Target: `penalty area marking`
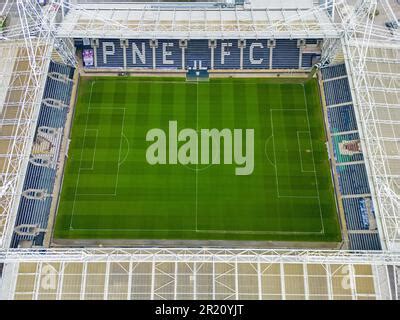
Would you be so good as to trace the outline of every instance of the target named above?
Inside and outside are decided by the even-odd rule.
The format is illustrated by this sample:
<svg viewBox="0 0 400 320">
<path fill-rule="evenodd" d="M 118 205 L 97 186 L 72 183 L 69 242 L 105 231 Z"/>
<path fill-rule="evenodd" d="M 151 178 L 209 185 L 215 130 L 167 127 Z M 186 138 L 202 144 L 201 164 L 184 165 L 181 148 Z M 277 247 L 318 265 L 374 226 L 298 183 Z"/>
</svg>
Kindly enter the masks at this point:
<svg viewBox="0 0 400 320">
<path fill-rule="evenodd" d="M 274 134 L 273 115 L 273 111 L 290 111 L 294 112 L 299 111 L 306 113 L 306 109 L 270 109 L 271 126 L 272 134 L 266 141 L 272 138 L 273 151 L 274 163 L 274 168 L 276 181 L 277 191 L 277 197 L 280 198 L 317 198 L 318 196 L 319 195 L 313 196 L 284 195 L 281 195 L 279 191 L 279 180 L 278 169 L 278 165 L 276 157 L 276 152 Z M 272 163 L 266 153 L 267 158 L 272 165 Z M 312 158 L 314 157 L 312 153 Z M 303 132 L 307 132 L 309 131 L 305 131 Z"/>
<path fill-rule="evenodd" d="M 91 88 L 90 92 L 89 101 L 85 126 L 83 141 L 79 163 L 78 173 L 73 202 L 69 230 L 78 230 L 72 227 L 75 211 L 76 201 L 77 196 L 97 196 L 101 195 L 106 196 L 116 196 L 119 176 L 120 166 L 123 164 L 127 157 L 129 152 L 129 142 L 123 132 L 124 124 L 125 120 L 126 108 L 115 108 L 111 107 L 103 108 L 91 108 L 91 103 L 93 92 L 93 88 L 97 81 L 93 81 L 91 84 Z M 89 170 L 89 169 L 81 167 L 82 163 L 83 153 L 85 147 L 86 131 L 96 130 L 96 144 L 94 149 L 94 153 L 92 162 L 92 166 L 90 170 L 94 169 L 95 156 L 98 136 L 98 129 L 87 129 L 88 125 L 90 112 L 91 109 L 119 109 L 124 111 L 121 123 L 120 142 L 117 167 L 116 179 L 114 193 L 112 194 L 90 194 L 78 193 L 79 182 L 81 170 Z M 128 144 L 128 152 L 121 162 L 121 153 L 123 137 L 127 140 Z"/>
<path fill-rule="evenodd" d="M 122 164 L 126 159 L 128 155 L 128 153 L 121 162 L 122 143 L 125 138 L 126 140 L 126 137 L 123 132 L 124 122 L 125 120 L 126 108 L 116 108 L 108 107 L 106 108 L 100 108 L 103 109 L 113 109 L 113 110 L 117 109 L 124 110 L 121 123 L 120 139 L 120 143 L 118 156 L 117 167 L 116 179 L 114 189 L 114 193 L 103 193 L 100 195 L 109 196 L 116 196 L 117 194 L 117 190 L 119 175 L 120 167 Z M 81 168 L 83 149 L 84 151 L 84 143 L 81 152 L 81 156 L 79 168 L 78 173 L 78 179 L 80 178 L 80 174 L 81 170 L 86 170 L 86 168 Z M 82 193 L 78 193 L 75 195 L 82 196 L 99 195 L 101 194 Z M 85 131 L 95 130 L 99 130 L 97 129 L 87 129 L 86 127 Z M 95 160 L 93 158 L 93 162 L 92 171 L 94 168 L 94 162 Z M 78 189 L 79 188 L 79 184 L 78 183 L 77 188 Z M 84 135 L 84 139 L 85 141 L 85 137 Z M 86 126 L 87 128 L 87 123 Z M 128 146 L 129 148 L 129 143 Z"/>
<path fill-rule="evenodd" d="M 274 166 L 276 182 L 277 190 L 277 198 L 284 198 L 313 199 L 317 199 L 318 206 L 319 210 L 321 229 L 321 234 L 325 234 L 324 228 L 324 224 L 322 214 L 322 210 L 318 186 L 316 170 L 313 149 L 312 145 L 311 128 L 308 115 L 307 102 L 305 99 L 305 103 L 306 109 L 270 109 L 271 124 L 272 134 L 273 147 L 274 161 L 276 165 Z M 305 112 L 307 121 L 308 131 L 303 131 L 309 133 L 311 142 L 311 149 L 314 177 L 315 178 L 316 196 L 308 196 L 286 195 L 281 195 L 279 192 L 279 182 L 277 162 L 276 158 L 275 143 L 274 134 L 273 115 L 273 111 L 294 111 L 294 112 L 298 111 Z M 306 100 L 305 94 L 304 85 L 303 90 L 304 97 Z"/>
</svg>

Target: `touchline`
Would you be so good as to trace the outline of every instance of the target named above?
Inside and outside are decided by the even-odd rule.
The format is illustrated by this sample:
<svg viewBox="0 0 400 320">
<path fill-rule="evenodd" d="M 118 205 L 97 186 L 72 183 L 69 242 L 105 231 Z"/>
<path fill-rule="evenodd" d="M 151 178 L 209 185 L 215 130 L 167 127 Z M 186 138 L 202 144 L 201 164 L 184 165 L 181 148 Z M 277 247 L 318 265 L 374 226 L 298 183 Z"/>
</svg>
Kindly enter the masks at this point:
<svg viewBox="0 0 400 320">
<path fill-rule="evenodd" d="M 168 138 L 166 132 L 159 128 L 154 128 L 149 130 L 146 135 L 146 141 L 153 142 L 146 150 L 146 159 L 148 163 L 152 165 L 161 164 L 180 164 L 185 165 L 194 164 L 236 164 L 235 175 L 251 175 L 254 169 L 254 129 L 245 129 L 245 151 L 243 154 L 243 129 L 232 129 L 225 128 L 220 130 L 216 129 L 201 129 L 199 133 L 195 130 L 191 128 L 187 128 L 183 129 L 178 132 L 178 125 L 177 121 L 169 121 Z M 223 162 L 221 163 L 221 145 L 223 149 Z M 168 140 L 168 151 L 167 148 L 167 138 Z M 178 142 L 182 142 L 179 147 Z"/>
</svg>

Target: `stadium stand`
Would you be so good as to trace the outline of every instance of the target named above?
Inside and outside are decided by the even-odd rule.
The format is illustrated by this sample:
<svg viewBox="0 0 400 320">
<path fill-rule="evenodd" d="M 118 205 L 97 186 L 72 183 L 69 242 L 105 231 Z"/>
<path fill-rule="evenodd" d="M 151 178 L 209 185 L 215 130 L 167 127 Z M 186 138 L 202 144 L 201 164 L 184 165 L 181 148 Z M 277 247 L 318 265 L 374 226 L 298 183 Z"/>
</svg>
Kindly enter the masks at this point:
<svg viewBox="0 0 400 320">
<path fill-rule="evenodd" d="M 370 226 L 368 215 L 366 211 L 365 202 L 365 198 L 343 198 L 342 201 L 345 213 L 346 223 L 348 230 L 368 230 Z"/>
<path fill-rule="evenodd" d="M 155 50 L 156 54 L 156 68 L 163 69 L 180 69 L 182 65 L 182 49 L 179 48 L 179 44 L 178 40 L 158 40 L 158 48 Z"/>
<path fill-rule="evenodd" d="M 199 63 L 204 68 L 211 68 L 211 50 L 209 49 L 208 40 L 192 40 L 188 42 L 187 49 L 185 55 L 186 61 L 185 66 L 190 67 L 199 67 Z M 201 63 L 198 62 L 201 61 Z"/>
<path fill-rule="evenodd" d="M 22 240 L 32 241 L 32 245 L 40 246 L 43 245 L 44 233 L 47 227 L 49 214 L 52 201 L 52 194 L 56 173 L 56 165 L 55 161 L 43 162 L 39 156 L 39 161 L 29 161 L 27 169 L 23 189 L 24 191 L 19 206 L 15 225 L 18 231 L 14 232 L 11 244 L 11 247 L 18 247 Z M 35 143 L 32 151 L 31 160 L 38 155 L 48 159 L 53 158 L 57 161 L 60 144 L 61 135 L 51 133 L 58 132 L 57 129 L 63 127 L 65 123 L 71 96 L 73 83 L 72 81 L 74 69 L 64 65 L 52 61 L 49 66 L 49 70 L 42 101 L 37 124 L 36 141 L 41 139 L 50 145 L 51 149 L 44 150 L 40 148 L 35 148 Z M 33 226 L 40 232 L 29 234 L 29 228 Z M 39 193 L 41 197 L 36 197 L 31 195 Z M 27 196 L 23 196 L 25 191 Z"/>
<path fill-rule="evenodd" d="M 238 46 L 238 40 L 231 40 L 227 41 L 223 40 L 218 40 L 217 43 L 216 54 L 213 56 L 215 57 L 214 66 L 215 69 L 237 69 L 240 65 L 240 49 Z"/>
<path fill-rule="evenodd" d="M 346 195 L 365 194 L 369 194 L 370 192 L 367 174 L 364 164 L 355 164 L 351 165 L 346 165 L 342 166 L 337 164 L 337 170 L 339 183 L 341 194 Z"/>
<path fill-rule="evenodd" d="M 341 77 L 347 75 L 346 70 L 346 68 L 344 64 L 340 64 L 336 65 L 333 65 L 327 68 L 325 68 L 321 69 L 321 72 L 324 80 L 329 79 Z"/>
<path fill-rule="evenodd" d="M 381 246 L 379 236 L 380 235 L 376 232 L 372 233 L 349 233 L 349 236 L 350 250 L 381 250 Z"/>
<path fill-rule="evenodd" d="M 325 99 L 327 107 L 327 115 L 330 134 L 332 140 L 333 150 L 340 192 L 340 196 L 342 201 L 347 230 L 349 230 L 349 249 L 354 250 L 381 250 L 379 235 L 375 232 L 376 226 L 371 224 L 370 218 L 364 197 L 370 193 L 368 178 L 364 162 L 364 157 L 358 148 L 353 145 L 357 152 L 345 152 L 340 146 L 344 141 L 356 143 L 359 139 L 357 122 L 353 107 L 351 94 L 347 76 L 346 68 L 344 64 L 338 64 L 321 69 Z M 373 208 L 371 208 L 372 214 L 372 219 L 374 220 Z M 352 165 L 351 162 L 357 162 Z M 372 207 L 372 201 L 369 202 Z"/>
<path fill-rule="evenodd" d="M 197 39 L 187 41 L 187 45 L 182 48 L 179 40 L 159 40 L 154 45 L 154 49 L 150 39 L 137 40 L 129 39 L 125 49 L 120 39 L 99 39 L 96 49 L 97 68 L 112 68 L 117 69 L 124 68 L 126 59 L 126 68 L 153 68 L 153 51 L 155 55 L 155 67 L 162 69 L 168 68 L 177 69 L 182 69 L 182 50 L 184 50 L 185 60 L 184 68 L 198 66 L 200 60 L 202 68 L 227 69 L 268 69 L 298 69 L 301 60 L 301 68 L 311 68 L 316 53 L 304 53 L 300 61 L 300 50 L 298 46 L 298 39 L 277 39 L 271 52 L 266 39 L 241 41 L 236 39 L 217 40 L 215 47 L 211 48 L 208 40 Z M 86 49 L 91 47 L 85 46 L 82 39 L 74 39 L 75 46 L 79 49 Z M 308 39 L 305 45 L 315 46 L 318 39 Z M 272 66 L 270 66 L 270 55 L 272 55 Z"/>
<path fill-rule="evenodd" d="M 47 106 L 43 104 L 40 111 L 40 115 L 38 121 L 38 126 L 57 127 L 55 128 L 61 127 L 64 123 L 67 112 L 68 111 L 64 108 L 58 109 L 54 107 Z"/>
<path fill-rule="evenodd" d="M 123 50 L 120 44 L 120 39 L 106 39 L 104 40 L 99 40 L 99 44 L 100 46 L 97 51 L 97 65 L 102 68 L 106 67 L 113 68 L 121 68 L 124 66 L 123 55 Z"/>
<path fill-rule="evenodd" d="M 243 51 L 243 68 L 245 69 L 258 68 L 262 69 L 269 68 L 269 62 L 270 50 L 267 46 L 267 40 L 246 40 L 246 47 Z"/>
<path fill-rule="evenodd" d="M 276 42 L 276 46 L 273 50 L 272 67 L 274 69 L 284 69 L 286 68 L 291 69 L 298 69 L 299 65 L 299 49 L 297 46 L 297 40 L 282 39 L 278 39 Z"/>
<path fill-rule="evenodd" d="M 340 147 L 340 144 L 346 141 L 355 141 L 359 140 L 359 134 L 356 132 L 347 134 L 339 135 L 333 135 L 332 138 L 333 147 L 334 155 L 336 162 L 341 163 L 345 162 L 362 161 L 364 158 L 362 153 L 346 154 L 344 154 Z"/>
<path fill-rule="evenodd" d="M 358 129 L 353 107 L 352 105 L 343 105 L 345 106 L 331 107 L 327 109 L 327 113 L 330 130 L 333 133 L 341 132 L 354 131 Z"/>
<path fill-rule="evenodd" d="M 43 200 L 25 199 L 24 197 L 21 201 L 19 208 L 19 213 L 17 217 L 16 226 L 24 225 L 37 226 L 39 230 L 44 230 L 47 226 L 51 203 L 51 197 L 47 197 Z M 15 248 L 19 246 L 21 240 L 34 241 L 38 245 L 43 245 L 43 243 L 38 243 L 35 238 L 40 235 L 41 231 L 37 234 L 31 235 L 25 235 L 14 233 L 11 245 L 12 248 Z"/>
<path fill-rule="evenodd" d="M 49 73 L 53 72 L 57 72 L 65 75 L 69 77 L 68 78 L 72 79 L 74 74 L 74 69 L 62 64 L 54 62 L 51 62 L 49 66 Z M 50 89 L 50 93 L 52 92 Z"/>
<path fill-rule="evenodd" d="M 152 50 L 150 47 L 149 41 L 129 40 L 128 45 L 126 49 L 127 61 L 127 67 L 130 68 L 136 67 L 147 68 L 152 68 Z"/>
<path fill-rule="evenodd" d="M 340 104 L 345 103 L 352 101 L 351 97 L 350 90 L 347 78 L 340 78 L 329 81 L 324 81 L 324 89 L 326 96 L 326 102 L 327 106 Z"/>
</svg>

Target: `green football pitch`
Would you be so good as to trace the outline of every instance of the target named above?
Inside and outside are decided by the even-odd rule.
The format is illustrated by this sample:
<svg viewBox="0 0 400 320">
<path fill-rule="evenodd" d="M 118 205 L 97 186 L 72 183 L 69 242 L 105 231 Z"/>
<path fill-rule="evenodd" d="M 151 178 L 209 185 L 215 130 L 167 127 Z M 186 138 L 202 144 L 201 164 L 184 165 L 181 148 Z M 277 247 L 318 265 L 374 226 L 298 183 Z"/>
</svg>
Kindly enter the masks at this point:
<svg viewBox="0 0 400 320">
<path fill-rule="evenodd" d="M 151 239 L 317 241 L 341 241 L 324 132 L 323 117 L 316 79 L 304 83 L 299 80 L 243 79 L 224 78 L 212 79 L 208 82 L 187 82 L 181 78 L 150 78 L 95 77 L 81 79 L 75 111 L 67 160 L 54 233 L 55 239 Z M 146 158 L 146 151 L 153 142 L 146 141 L 147 132 L 154 128 L 162 128 L 168 136 L 169 121 L 177 121 L 178 131 L 190 127 L 198 132 L 202 129 L 254 129 L 254 171 L 248 175 L 235 175 L 236 164 L 179 164 L 149 164 Z M 221 139 L 221 153 L 225 150 Z M 185 143 L 179 142 L 178 148 Z M 242 149 L 246 147 L 244 139 Z"/>
</svg>

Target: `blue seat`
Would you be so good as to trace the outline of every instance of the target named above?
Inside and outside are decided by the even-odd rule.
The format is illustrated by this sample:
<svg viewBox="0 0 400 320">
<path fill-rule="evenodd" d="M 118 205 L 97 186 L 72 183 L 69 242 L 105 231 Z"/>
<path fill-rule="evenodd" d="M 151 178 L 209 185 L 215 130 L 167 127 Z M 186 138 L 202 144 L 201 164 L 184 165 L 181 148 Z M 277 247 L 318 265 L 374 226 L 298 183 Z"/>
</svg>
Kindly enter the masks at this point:
<svg viewBox="0 0 400 320">
<path fill-rule="evenodd" d="M 295 39 L 292 40 L 288 39 L 276 39 L 276 46 L 273 50 L 272 67 L 274 69 L 299 69 L 299 54 L 300 50 L 297 46 L 297 40 Z"/>
<path fill-rule="evenodd" d="M 365 200 L 362 198 L 343 198 L 342 200 L 345 217 L 347 229 L 350 230 L 369 230 L 369 225 L 368 216 L 366 212 L 365 204 Z M 364 211 L 363 213 L 363 209 L 365 209 Z"/>
<path fill-rule="evenodd" d="M 185 67 L 194 67 L 196 62 L 196 66 L 199 67 L 200 61 L 203 68 L 211 68 L 211 50 L 208 46 L 208 40 L 189 40 L 185 55 Z"/>
<path fill-rule="evenodd" d="M 352 101 L 349 84 L 347 78 L 336 79 L 331 81 L 323 82 L 324 89 L 326 102 L 327 106 L 339 104 L 344 103 L 351 103 Z"/>
<path fill-rule="evenodd" d="M 349 242 L 350 250 L 382 250 L 379 235 L 378 233 L 350 233 L 349 236 Z"/>
<path fill-rule="evenodd" d="M 351 131 L 357 130 L 357 123 L 353 107 L 351 104 L 347 105 L 339 106 L 335 107 L 327 108 L 327 113 L 329 126 L 332 133 Z"/>
<path fill-rule="evenodd" d="M 339 64 L 337 65 L 332 65 L 328 67 L 322 68 L 321 71 L 323 80 L 325 80 L 338 77 L 345 76 L 347 75 L 345 64 Z"/>
<path fill-rule="evenodd" d="M 339 165 L 336 167 L 337 169 L 339 184 L 341 193 L 344 195 L 367 194 L 370 193 L 368 178 L 365 166 L 364 164 L 354 164 L 350 165 Z"/>
</svg>

